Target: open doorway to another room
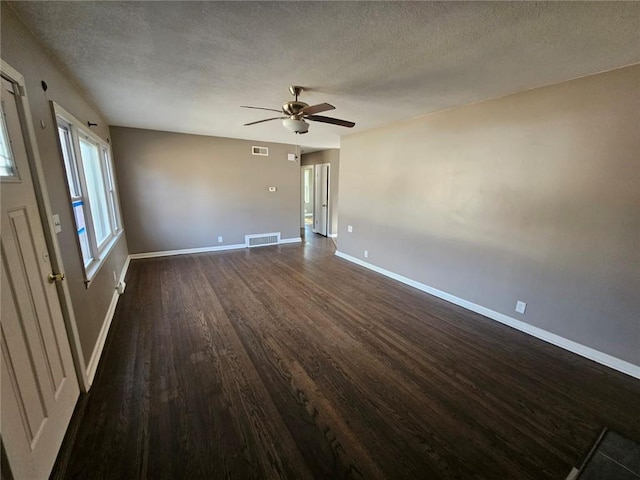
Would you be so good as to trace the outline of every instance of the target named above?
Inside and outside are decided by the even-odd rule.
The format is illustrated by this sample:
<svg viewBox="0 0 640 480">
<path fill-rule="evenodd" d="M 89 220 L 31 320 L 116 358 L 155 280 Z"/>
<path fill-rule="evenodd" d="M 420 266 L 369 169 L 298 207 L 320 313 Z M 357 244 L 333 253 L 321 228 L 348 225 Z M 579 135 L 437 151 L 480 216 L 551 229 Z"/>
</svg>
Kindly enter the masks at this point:
<svg viewBox="0 0 640 480">
<path fill-rule="evenodd" d="M 314 194 L 313 232 L 328 237 L 330 228 L 329 223 L 329 196 L 330 188 L 329 184 L 330 180 L 330 166 L 327 162 L 326 164 L 318 164 L 314 166 L 315 171 Z"/>
<path fill-rule="evenodd" d="M 331 230 L 330 217 L 330 166 L 327 162 L 323 164 L 307 165 L 303 165 L 301 171 L 301 222 L 302 234 L 310 233 L 312 232 L 326 237 L 330 235 Z"/>
<path fill-rule="evenodd" d="M 304 228 L 312 227 L 314 222 L 313 218 L 314 214 L 314 165 L 304 166 L 302 168 L 303 181 L 302 182 L 303 186 L 302 199 L 303 225 Z"/>
<path fill-rule="evenodd" d="M 338 224 L 338 193 L 339 149 L 329 149 L 302 154 L 301 158 L 300 181 L 300 215 L 301 235 L 315 234 L 333 238 L 337 238 Z"/>
</svg>

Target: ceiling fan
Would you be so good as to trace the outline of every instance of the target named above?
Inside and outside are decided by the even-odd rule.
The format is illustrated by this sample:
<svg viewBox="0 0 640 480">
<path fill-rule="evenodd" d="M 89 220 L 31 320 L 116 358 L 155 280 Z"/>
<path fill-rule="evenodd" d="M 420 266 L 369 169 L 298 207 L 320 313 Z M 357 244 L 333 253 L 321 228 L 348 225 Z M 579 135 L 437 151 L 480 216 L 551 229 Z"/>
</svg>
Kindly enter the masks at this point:
<svg viewBox="0 0 640 480">
<path fill-rule="evenodd" d="M 305 90 L 299 86 L 290 86 L 289 90 L 296 100 L 284 103 L 281 110 L 260 107 L 248 106 L 241 106 L 241 108 L 247 108 L 279 112 L 282 116 L 269 118 L 245 124 L 247 126 L 274 120 L 282 120 L 283 126 L 289 130 L 297 134 L 304 134 L 308 132 L 309 125 L 305 120 L 327 123 L 351 128 L 356 125 L 354 122 L 318 115 L 316 114 L 335 109 L 333 105 L 325 103 L 310 106 L 306 103 L 298 101 L 298 96 Z"/>
</svg>

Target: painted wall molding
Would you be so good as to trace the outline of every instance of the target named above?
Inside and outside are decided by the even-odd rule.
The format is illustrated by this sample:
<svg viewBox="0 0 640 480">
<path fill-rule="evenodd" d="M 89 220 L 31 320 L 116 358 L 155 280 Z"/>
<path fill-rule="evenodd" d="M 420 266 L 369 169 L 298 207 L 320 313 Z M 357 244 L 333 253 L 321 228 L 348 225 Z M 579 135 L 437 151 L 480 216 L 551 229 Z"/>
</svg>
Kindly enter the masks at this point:
<svg viewBox="0 0 640 480">
<path fill-rule="evenodd" d="M 337 250 L 334 255 L 427 293 L 506 325 L 533 336 L 539 339 L 631 376 L 640 379 L 640 366 L 638 366 L 568 339 L 477 304 L 468 301 L 432 287 L 382 268 Z"/>
<path fill-rule="evenodd" d="M 295 237 L 293 238 L 281 239 L 279 243 L 282 244 L 297 243 L 302 242 L 302 238 L 300 237 Z"/>
<path fill-rule="evenodd" d="M 128 255 L 130 259 L 139 259 L 160 257 L 167 256 L 203 253 L 241 249 L 247 248 L 245 243 L 240 244 L 233 244 L 229 245 L 205 247 L 188 249 L 184 249 L 161 251 L 149 252 L 132 254 Z M 301 237 L 296 237 L 294 238 L 287 238 L 279 240 L 279 244 L 284 244 L 302 242 Z"/>
<path fill-rule="evenodd" d="M 114 285 L 114 292 L 97 340 L 89 360 L 87 363 L 87 376 L 89 388 L 92 385 L 104 347 L 120 295 Z M 131 259 L 129 255 L 126 259 L 118 279 L 117 284 L 124 281 Z"/>
<path fill-rule="evenodd" d="M 182 249 L 150 252 L 131 254 L 128 256 L 132 259 L 139 259 L 160 257 L 167 256 L 191 254 L 212 252 L 229 250 L 242 249 L 247 247 L 244 243 L 242 244 L 237 244 L 218 246 L 207 247 L 186 249 Z"/>
</svg>

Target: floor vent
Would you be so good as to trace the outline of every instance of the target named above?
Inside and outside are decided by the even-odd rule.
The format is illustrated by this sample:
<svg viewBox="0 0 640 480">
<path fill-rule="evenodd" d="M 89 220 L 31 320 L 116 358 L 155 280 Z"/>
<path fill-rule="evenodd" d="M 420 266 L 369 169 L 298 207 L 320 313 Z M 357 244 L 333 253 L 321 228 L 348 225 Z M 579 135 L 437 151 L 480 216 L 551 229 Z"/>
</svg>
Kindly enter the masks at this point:
<svg viewBox="0 0 640 480">
<path fill-rule="evenodd" d="M 249 235 L 245 235 L 245 243 L 248 248 L 263 246 L 272 245 L 276 245 L 280 243 L 281 233 L 279 232 L 272 233 L 254 234 Z"/>
</svg>

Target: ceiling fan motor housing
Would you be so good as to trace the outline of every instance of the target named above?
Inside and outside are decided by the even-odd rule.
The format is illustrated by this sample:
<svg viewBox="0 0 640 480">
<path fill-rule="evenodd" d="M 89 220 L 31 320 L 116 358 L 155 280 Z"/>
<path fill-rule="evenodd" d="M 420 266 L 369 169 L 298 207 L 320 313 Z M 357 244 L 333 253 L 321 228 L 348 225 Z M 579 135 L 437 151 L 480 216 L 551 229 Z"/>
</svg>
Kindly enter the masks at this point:
<svg viewBox="0 0 640 480">
<path fill-rule="evenodd" d="M 290 116 L 294 116 L 298 115 L 300 111 L 304 108 L 308 106 L 308 104 L 303 102 L 295 101 L 291 101 L 283 104 L 282 108 L 283 112 Z"/>
</svg>

